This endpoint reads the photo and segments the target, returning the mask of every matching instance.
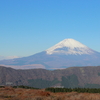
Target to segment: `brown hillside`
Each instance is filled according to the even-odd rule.
[[[47,81],[52,81],[56,79],[60,82],[57,83],[53,85],[57,85],[57,84],[61,85],[62,77],[63,75],[67,80],[68,76],[74,75],[75,77],[75,74],[77,78],[79,83],[77,84],[80,86],[84,86],[86,84],[99,84],[100,86],[100,66],[90,67],[72,67],[65,69],[60,70],[56,70],[52,71],[43,69],[36,69],[22,70],[18,70],[14,69],[1,66],[0,67],[0,85],[6,85],[6,82],[12,82],[14,86],[15,85],[29,85],[29,81],[27,80],[33,80],[40,79],[45,80],[42,82]],[[33,86],[34,88],[34,83]]]
[[[11,87],[6,87],[4,88],[0,88],[0,100],[100,100],[100,94],[98,93],[92,94],[94,93],[79,93],[75,92],[65,93],[55,93],[47,92],[43,90],[28,89],[24,89],[20,88],[15,89]]]

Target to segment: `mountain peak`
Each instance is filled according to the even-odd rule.
[[[64,39],[64,40],[58,43],[57,45],[58,45],[62,47],[67,47],[71,48],[80,47],[86,47],[86,46],[79,42],[73,39]]]
[[[93,53],[93,50],[92,50],[83,44],[73,39],[64,39],[64,40],[60,42],[52,47],[46,50],[46,53],[50,55],[53,54],[67,54],[65,55],[72,54],[76,54],[74,55],[80,54],[78,55],[85,54],[89,54]]]

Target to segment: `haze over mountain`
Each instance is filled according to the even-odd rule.
[[[0,64],[3,65],[10,66],[14,68],[22,69],[39,68],[53,69],[66,68],[72,66],[96,66],[100,65],[100,53],[91,49],[88,47],[77,41],[73,39],[66,39],[62,41],[50,48],[42,52],[35,54],[31,56],[20,58],[13,59],[9,60],[4,60],[0,61]]]

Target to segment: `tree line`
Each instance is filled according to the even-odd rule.
[[[44,90],[56,93],[57,92],[72,92],[85,93],[100,93],[100,88],[47,88]]]
[[[40,89],[38,88],[31,87],[29,86],[20,85],[18,86],[9,86],[14,88],[18,88],[31,89]],[[5,88],[5,86],[0,86],[0,88]]]
[[[28,86],[21,85],[19,86],[11,86],[14,88],[19,88],[30,89],[39,89],[37,88],[36,88]]]

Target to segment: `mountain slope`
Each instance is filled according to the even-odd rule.
[[[22,69],[39,68],[54,69],[65,68],[73,66],[96,66],[100,65],[100,53],[93,50],[84,45],[77,41],[73,39],[66,39],[62,41],[50,48],[42,52],[35,54],[31,56],[20,58],[18,58],[10,60],[4,60],[0,61],[1,66],[2,65],[11,66],[13,68]]]
[[[100,66],[88,67],[72,67],[60,70],[53,70],[53,71],[42,69],[34,69],[20,70],[16,70],[11,68],[7,68],[2,66],[0,66],[0,85],[6,85],[6,83],[11,82],[14,84],[12,85],[26,85],[38,88],[44,88],[53,86],[57,86],[72,87],[93,87],[97,88],[99,87],[100,89]]]

